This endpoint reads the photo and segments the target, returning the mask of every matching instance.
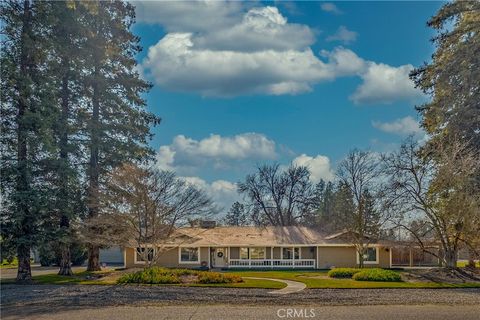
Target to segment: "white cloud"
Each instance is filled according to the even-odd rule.
[[[264,135],[256,133],[246,133],[228,137],[223,137],[219,135],[212,134],[207,138],[197,140],[180,135],[175,136],[171,145],[161,146],[157,155],[157,164],[160,169],[172,170],[177,167],[198,165],[207,162],[219,166],[224,166],[226,161],[236,161],[249,158],[252,159],[274,159],[276,156],[276,150],[275,142],[269,139]]]
[[[388,122],[372,121],[372,126],[384,132],[391,133],[405,136],[410,134],[416,135],[424,133],[418,122],[410,116],[408,116],[403,118],[397,119],[391,122]]]
[[[352,42],[356,41],[358,34],[357,32],[349,30],[344,26],[340,26],[334,34],[326,38],[327,41],[339,41],[345,43],[343,44],[348,44]]]
[[[325,63],[318,59],[309,47],[314,41],[313,33],[307,26],[288,23],[275,7],[252,8],[245,13],[241,21],[233,26],[207,32],[170,32],[155,45],[149,48],[148,55],[142,65],[144,70],[149,70],[157,83],[172,90],[197,92],[205,96],[231,96],[245,94],[265,93],[274,95],[285,94],[296,94],[311,90],[311,85],[318,81],[331,78]]]
[[[156,24],[160,24],[168,31],[184,32],[213,30],[233,25],[239,21],[244,7],[240,1],[204,1],[132,1],[136,8],[137,21],[141,23]]]
[[[176,33],[167,35],[154,46],[149,48],[148,57],[144,62],[144,67],[149,68],[157,83],[172,90],[191,91],[198,92],[205,96],[230,96],[253,93],[282,94],[293,94],[310,90],[311,84],[320,80],[332,78],[324,63],[317,58],[309,48],[302,51],[290,50],[282,51],[268,50],[253,52],[223,51],[215,51],[204,49],[195,49],[192,40],[192,34],[182,33]]]
[[[234,183],[224,180],[217,180],[209,183],[202,179],[198,177],[194,176],[188,177],[182,177],[184,180],[198,188],[204,190],[212,199],[216,205],[220,207],[221,211],[226,212],[231,206],[235,201],[241,201],[241,196],[237,192],[237,187]]]
[[[192,38],[194,46],[200,49],[205,48],[211,50],[228,50],[244,52],[249,52],[265,50],[274,50],[279,51],[293,49],[297,49],[301,50],[306,48],[314,42],[314,36],[310,28],[304,25],[288,23],[286,18],[282,16],[276,7],[264,7],[260,8],[253,8],[244,15],[242,21],[228,28],[223,28],[199,35]]]
[[[140,69],[144,77],[152,78],[160,86],[173,91],[194,92],[206,96],[220,96],[225,97],[249,94],[292,95],[311,91],[316,83],[346,76],[359,76],[364,81],[349,98],[356,103],[390,103],[398,99],[412,99],[421,95],[408,78],[408,73],[412,66],[408,65],[396,67],[364,60],[348,49],[338,47],[331,51],[321,51],[321,55],[326,61],[319,58],[310,47],[315,41],[313,33],[307,25],[289,23],[276,7],[258,7],[248,9],[245,4],[227,3],[211,1],[200,1],[196,2],[170,2],[140,3],[139,10],[145,10],[140,16],[141,21],[162,24],[169,32],[154,45],[150,47]],[[336,35],[331,38],[347,42],[354,40],[357,34],[341,26]],[[331,6],[325,3],[327,10],[334,12]]]
[[[329,73],[337,77],[343,76],[347,76],[360,75],[365,72],[367,66],[367,62],[356,54],[352,50],[341,47],[337,47],[331,51],[322,50],[321,53],[322,56],[328,59],[328,63],[327,66],[329,70]]]
[[[321,9],[326,12],[337,14],[342,14],[343,12],[333,3],[326,2],[321,4]]]
[[[414,100],[423,96],[420,90],[416,89],[413,82],[409,77],[409,73],[414,67],[409,64],[398,67],[394,67],[384,64],[379,64],[370,62],[367,69],[361,76],[363,82],[349,98],[357,104],[361,104],[378,103],[389,104],[397,100]]]
[[[322,179],[326,181],[332,181],[334,178],[334,174],[330,164],[330,160],[327,156],[319,155],[314,157],[306,155],[307,154],[303,154],[293,159],[292,163],[296,165],[305,166],[310,170],[311,176],[311,180],[316,183]]]

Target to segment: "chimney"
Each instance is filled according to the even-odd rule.
[[[197,219],[190,222],[191,226],[194,227],[208,229],[215,228],[216,226],[216,221],[212,220],[205,220]]]

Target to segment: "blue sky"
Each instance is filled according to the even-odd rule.
[[[313,181],[333,179],[336,164],[351,149],[356,147],[381,152],[394,149],[407,134],[422,136],[414,106],[426,98],[413,87],[407,75],[411,68],[429,60],[433,50],[430,38],[434,35],[425,23],[441,6],[441,2],[305,2],[136,2],[138,21],[133,30],[140,37],[144,50],[138,57],[143,76],[155,85],[147,97],[149,109],[163,118],[162,124],[154,129],[155,136],[151,144],[158,152],[158,167],[172,170],[208,191],[221,206],[226,207],[237,197],[234,184],[254,169],[256,164],[271,162],[286,164],[293,162],[311,167]]]

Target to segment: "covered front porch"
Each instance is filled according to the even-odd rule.
[[[210,265],[214,268],[226,268],[231,269],[233,268],[244,269],[316,269],[316,264],[317,248],[314,246],[299,246],[271,247],[262,247],[252,246],[250,247],[218,247],[210,248],[211,255]]]

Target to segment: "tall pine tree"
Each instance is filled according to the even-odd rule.
[[[411,77],[419,88],[432,97],[430,101],[417,108],[423,116],[423,126],[432,137],[430,144],[443,144],[458,138],[472,145],[476,150],[480,150],[480,1],[456,1],[444,5],[435,16],[428,21],[428,25],[437,31],[437,36],[433,38],[436,49],[431,62],[420,67],[412,72]]]
[[[159,123],[160,119],[145,109],[146,103],[141,95],[150,89],[151,85],[140,78],[136,68],[135,55],[141,50],[138,37],[132,34],[130,29],[135,20],[135,14],[134,7],[129,3],[121,1],[83,2],[88,12],[84,21],[89,27],[86,44],[89,54],[85,66],[87,70],[86,83],[87,90],[86,94],[89,102],[84,114],[86,122],[84,134],[88,142],[89,158],[87,172],[88,181],[87,196],[88,215],[93,218],[99,214],[99,191],[104,187],[105,175],[115,167],[126,162],[138,162],[146,160],[153,154],[153,150],[146,144],[151,136],[150,127]],[[90,243],[87,270],[92,271],[99,270],[99,246]]]
[[[1,175],[2,191],[2,241],[8,241],[16,247],[18,262],[17,282],[26,282],[31,281],[30,252],[40,236],[41,226],[44,220],[48,195],[44,182],[43,163],[51,145],[51,88],[46,78],[47,47],[45,22],[48,14],[43,2],[20,1],[2,1],[0,14],[2,22],[1,79],[2,107],[1,111],[2,147]]]

